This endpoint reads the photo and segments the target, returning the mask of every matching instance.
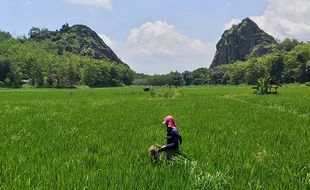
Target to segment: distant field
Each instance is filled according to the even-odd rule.
[[[134,87],[103,89],[78,89],[72,90],[40,89],[0,90],[0,189],[310,189],[310,87],[295,87],[281,88],[278,95],[268,95],[264,96],[254,95],[250,87],[236,86],[238,87],[198,87],[174,89],[157,88],[154,93],[144,93],[140,87]],[[165,144],[165,128],[161,123],[166,114],[174,114],[183,139],[181,150],[190,156],[192,160],[179,159],[173,162],[159,164],[154,166],[150,161],[147,150],[152,144]]]

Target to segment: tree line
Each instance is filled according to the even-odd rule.
[[[49,41],[37,42],[26,37],[15,39],[8,33],[0,31],[0,87],[9,87],[20,88],[24,83],[38,87],[46,87],[69,88],[79,85],[87,85],[91,87],[112,87],[117,86],[130,85],[134,78],[135,74],[127,65],[119,63],[112,62],[105,60],[98,60],[84,56],[78,55],[68,52],[58,52],[58,47]]]
[[[147,85],[160,86],[167,85],[171,86],[208,85],[232,85],[247,84],[251,85],[256,84],[257,79],[270,76],[272,80],[278,83],[301,83],[310,82],[310,43],[303,43],[296,40],[286,39],[277,46],[273,53],[260,57],[250,57],[245,61],[238,61],[230,64],[218,66],[210,69],[204,68],[200,68],[193,71],[186,71],[182,73],[176,71],[161,75],[153,75],[137,74],[130,69],[127,65],[103,60],[99,60],[67,52],[59,52],[59,47],[47,40],[38,42],[26,37],[15,39],[8,33],[0,31],[0,87],[9,87],[20,88],[24,83],[38,87],[71,88],[78,85],[87,85],[91,87],[112,87],[135,84],[136,85]],[[30,35],[34,35],[33,28]]]
[[[306,43],[298,42],[297,40],[286,39],[280,43],[273,52],[267,55],[259,57],[250,57],[245,61],[239,61],[229,64],[223,65],[208,69],[206,68],[200,68],[193,71],[186,71],[182,73],[176,71],[168,74],[160,75],[149,75],[139,74],[133,83],[135,84],[161,86],[166,85],[172,86],[207,85],[234,85],[245,84],[252,85],[256,84],[258,79],[270,76],[273,81],[280,84],[286,83],[301,83],[310,82],[310,43]]]

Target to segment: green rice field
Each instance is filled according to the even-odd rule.
[[[310,87],[300,86],[281,87],[278,95],[255,95],[249,86],[212,87],[164,88],[155,88],[155,92],[147,93],[143,92],[142,87],[133,87],[98,89],[70,89],[66,90],[52,89],[0,89],[0,189],[160,189],[306,189],[310,189]],[[171,161],[162,160],[157,164],[152,163],[148,154],[148,148],[154,144],[164,144],[166,139],[165,126],[162,125],[163,118],[169,114],[175,116],[183,141],[181,151],[190,158],[186,159],[181,157]]]

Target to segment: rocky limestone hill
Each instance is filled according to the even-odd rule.
[[[49,40],[56,46],[59,55],[65,52],[69,52],[80,55],[90,57],[96,59],[102,59],[119,63],[123,63],[108,45],[106,45],[104,41],[97,35],[97,33],[92,30],[88,27],[84,25],[75,25],[70,28],[68,24],[64,24],[59,31],[50,31],[46,29],[32,28],[29,34],[31,39],[38,41]]]
[[[225,31],[221,38],[216,47],[217,49],[214,59],[210,67],[214,67],[220,65],[232,63],[238,60],[244,61],[247,57],[256,56],[260,56],[272,52],[277,43],[273,37],[262,30],[261,30],[255,22],[248,18],[246,18],[239,24],[234,26],[230,29]]]

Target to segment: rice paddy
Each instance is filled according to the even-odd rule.
[[[310,87],[292,86],[280,88],[279,94],[262,96],[253,94],[253,90],[247,86],[227,87],[193,87],[173,89],[163,88],[155,88],[154,92],[146,93],[139,87],[133,87],[98,89],[72,89],[68,90],[50,89],[42,89],[0,90],[0,189],[310,189]],[[164,117],[169,114],[174,115],[183,140],[181,149],[190,159],[181,158],[170,161],[153,164],[148,153],[148,148],[152,145],[165,143],[165,127],[161,123]]]

